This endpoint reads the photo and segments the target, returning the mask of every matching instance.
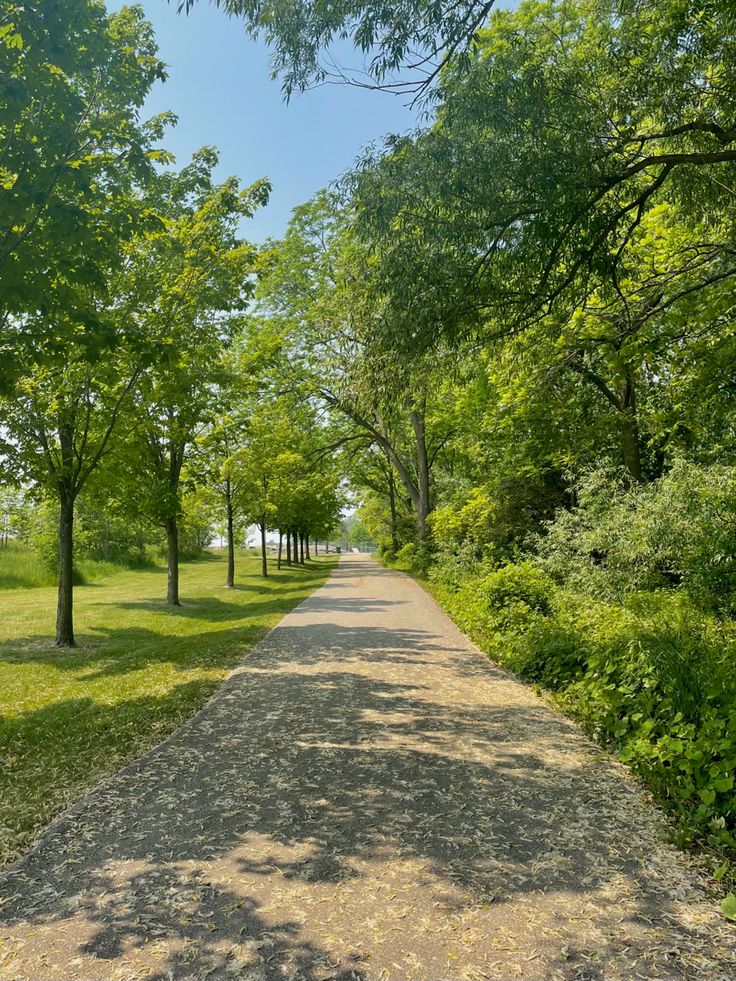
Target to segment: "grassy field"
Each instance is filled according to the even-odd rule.
[[[77,650],[62,653],[52,647],[56,591],[52,588],[3,589],[0,598],[0,865],[10,861],[26,848],[39,829],[105,775],[117,769],[157,743],[202,705],[230,670],[267,630],[325,580],[335,561],[330,558],[275,572],[265,581],[258,574],[260,560],[250,556],[238,558],[236,590],[225,590],[225,561],[220,555],[209,555],[199,561],[181,564],[181,609],[165,607],[166,573],[162,567],[122,572],[76,589]]]
[[[55,563],[45,564],[31,549],[11,546],[0,549],[0,590],[11,589],[33,588],[43,586],[54,586],[57,578]],[[114,563],[86,558],[75,561],[75,572],[82,577],[85,582],[99,580],[120,571],[121,566]]]

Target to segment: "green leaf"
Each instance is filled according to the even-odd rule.
[[[731,893],[722,900],[721,907],[722,914],[727,919],[736,922],[736,894]]]
[[[716,793],[714,789],[710,787],[706,787],[700,791],[700,797],[702,801],[705,805],[711,805],[715,801]]]

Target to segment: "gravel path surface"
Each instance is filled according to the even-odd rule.
[[[332,578],[267,636],[203,711],[165,743],[88,796],[48,829],[31,852],[0,880],[0,977],[44,979],[180,978],[319,979],[722,979],[736,979],[736,934],[703,891],[691,861],[663,842],[663,820],[627,774],[528,689],[489,663],[412,580],[353,555],[344,557]]]

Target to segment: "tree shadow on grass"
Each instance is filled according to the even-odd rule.
[[[119,610],[145,611],[163,615],[167,617],[208,621],[242,621],[248,618],[271,614],[282,611],[286,612],[293,608],[295,596],[304,596],[303,587],[275,593],[262,591],[264,600],[260,602],[236,603],[210,596],[183,600],[181,606],[168,606],[164,600],[154,599],[131,600],[105,604]]]
[[[147,664],[171,660],[187,668],[189,661],[214,667],[232,665],[237,659],[237,652],[260,639],[271,624],[252,622],[288,613],[300,601],[309,595],[304,581],[285,574],[278,582],[279,588],[271,590],[256,584],[242,584],[242,590],[262,595],[262,601],[233,602],[210,595],[185,599],[181,607],[168,606],[162,598],[117,601],[104,597],[87,604],[88,608],[98,608],[101,625],[91,630],[77,629],[77,647],[72,649],[53,648],[51,635],[37,635],[13,638],[0,642],[0,662],[19,664],[48,664],[65,671],[80,671],[104,662],[103,673],[124,673],[142,668]],[[172,634],[167,630],[172,620],[198,621],[205,625],[223,624],[223,629],[212,628],[193,633]],[[105,610],[130,612],[130,625],[108,627],[104,625]],[[135,612],[161,617],[160,629],[139,625]],[[325,570],[315,569],[313,579]]]
[[[585,764],[585,741],[539,702],[488,704],[474,683],[447,698],[439,650],[422,631],[351,631],[338,623],[280,626],[201,714],[164,745],[78,804],[4,880],[3,921],[9,936],[24,936],[26,965],[36,950],[59,960],[56,975],[78,957],[96,957],[72,968],[80,978],[88,965],[123,957],[130,975],[146,968],[157,978],[233,973],[260,979],[377,977],[381,968],[405,956],[416,942],[429,977],[447,976],[446,951],[458,949],[457,923],[486,924],[476,963],[496,955],[494,936],[519,921],[519,910],[551,909],[550,920],[572,939],[564,956],[558,935],[548,945],[533,924],[524,935],[540,949],[528,978],[601,976],[624,977],[630,956],[641,977],[683,976],[675,959],[669,975],[659,941],[671,929],[672,899],[650,875],[651,840],[635,788],[617,771]],[[372,961],[364,959],[367,922],[401,931],[394,953],[374,939]],[[100,726],[112,725],[124,706],[100,706]],[[622,879],[626,884],[626,907],[604,898]],[[586,947],[585,917],[596,916],[596,950]],[[581,973],[589,955],[598,960],[587,975]],[[497,678],[491,665],[483,665],[489,680]],[[568,755],[572,738],[581,757]],[[348,663],[361,652],[361,669]],[[30,713],[27,724],[44,724]]]

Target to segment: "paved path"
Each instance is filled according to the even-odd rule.
[[[306,979],[526,979],[735,978],[734,937],[702,892],[686,859],[661,842],[661,819],[628,777],[530,691],[487,662],[412,581],[352,554],[345,557],[329,582],[282,621],[198,716],[157,749],[88,797],[48,830],[36,847],[1,883],[0,977],[42,979],[181,978]]]

